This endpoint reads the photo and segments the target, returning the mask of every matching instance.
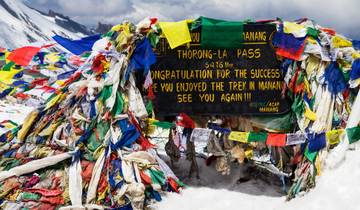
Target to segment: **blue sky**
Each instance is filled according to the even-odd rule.
[[[338,32],[355,39],[360,39],[360,0],[339,0],[335,1],[331,0],[24,0],[30,5],[35,8],[46,11],[50,9],[64,14],[79,22],[89,26],[94,25],[99,21],[113,24],[122,22],[125,19],[136,22],[148,16],[154,16],[166,21],[174,21],[189,18],[195,18],[201,15],[216,18],[232,20],[257,19],[264,19],[280,17],[286,20],[293,20],[304,17],[307,17],[314,20],[319,24],[326,27],[331,27],[337,30]]]

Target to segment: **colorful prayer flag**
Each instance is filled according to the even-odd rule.
[[[232,131],[229,136],[229,140],[236,141],[243,143],[248,143],[248,140],[249,132],[244,132]]]
[[[286,146],[286,134],[269,134],[266,141],[266,144],[270,146],[277,146],[281,147],[282,146]]]

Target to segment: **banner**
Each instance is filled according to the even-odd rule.
[[[201,38],[201,30],[197,29],[191,32],[192,43],[171,49],[166,39],[162,37],[155,51],[157,55],[157,61],[152,67],[151,71],[153,82],[153,88],[155,96],[155,112],[159,115],[170,115],[183,112],[189,114],[220,114],[224,115],[245,114],[259,115],[283,113],[289,111],[289,103],[281,97],[281,93],[284,81],[279,62],[276,58],[275,50],[271,44],[272,37],[276,30],[276,26],[268,24],[244,24],[243,41],[242,48],[232,49],[205,49],[200,46]]]

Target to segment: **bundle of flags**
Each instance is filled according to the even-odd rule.
[[[332,130],[320,133],[303,133],[299,132],[293,133],[278,133],[256,132],[249,132],[231,131],[229,135],[229,140],[235,141],[243,143],[259,142],[263,142],[270,146],[277,146],[281,147],[286,146],[291,146],[301,144],[308,142],[309,145],[318,144],[324,144],[334,145],[340,143],[340,137],[345,131],[346,133],[350,144],[360,140],[360,126],[351,128],[341,129]],[[322,145],[318,150],[324,148]]]
[[[75,55],[71,53],[63,52],[51,52],[47,49],[56,45],[52,44],[46,45],[40,47],[30,46],[22,47],[14,50],[0,49],[0,98],[3,98],[9,95],[11,95],[23,101],[35,97],[37,101],[50,92],[54,92],[64,80],[70,77],[76,69],[83,65],[90,54],[88,53],[96,40],[98,40],[100,36],[88,37],[90,38],[85,37],[87,45],[79,50],[80,55]],[[78,43],[75,41],[70,40],[66,46],[69,47],[74,46],[70,43],[74,42],[78,45],[82,45],[82,42]]]

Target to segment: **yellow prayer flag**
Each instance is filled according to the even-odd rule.
[[[340,135],[345,131],[342,129],[336,129],[338,130],[333,130],[326,132],[326,139],[329,144],[332,145],[340,143]]]
[[[0,92],[2,92],[7,89],[11,87],[10,86],[6,84],[0,82]],[[0,75],[1,75],[1,74],[0,73]]]
[[[5,84],[10,85],[13,83],[13,78],[14,76],[24,70],[22,69],[18,70],[18,69],[11,68],[9,71],[3,70],[0,69],[0,82]]]
[[[5,123],[1,124],[6,128],[8,129],[12,129],[16,127],[17,127],[17,126],[11,123]]]
[[[249,149],[245,151],[245,157],[249,159],[253,157],[253,150],[251,149]]]
[[[159,121],[153,118],[148,118],[147,123],[148,121],[148,126],[146,132],[147,135],[153,134],[155,132],[156,128],[157,127],[153,124],[156,122],[157,122]]]
[[[58,53],[49,53],[51,54],[47,54],[45,57],[46,60],[50,63],[55,63],[59,61],[60,59],[60,55],[59,57]]]
[[[59,94],[54,97],[48,102],[47,102],[45,110],[47,110],[56,104],[57,101],[61,98],[62,94],[61,93]]]
[[[38,135],[41,136],[51,136],[54,132],[56,128],[61,124],[59,123],[54,123],[52,124],[46,128],[41,131]]]
[[[321,163],[320,158],[316,158],[315,163],[316,171],[318,176],[322,175],[321,174]]]
[[[116,41],[117,45],[116,48],[121,49],[121,47],[127,43],[131,36],[132,36],[130,32],[130,27],[129,23],[123,23],[125,24],[120,24],[113,27],[112,27],[111,31],[113,31],[120,32],[117,38],[116,37]]]
[[[311,90],[310,85],[306,77],[304,79],[304,88],[308,95],[308,96],[311,95]]]
[[[311,44],[317,44],[317,41],[312,37],[307,37],[306,41]]]
[[[18,131],[17,138],[21,141],[23,141],[25,138],[31,126],[38,115],[38,111],[36,110],[35,110],[31,112],[25,119],[21,129]]]
[[[65,81],[63,80],[58,80],[54,83],[60,86],[64,84]]]
[[[51,65],[48,65],[47,70],[54,71],[56,71],[60,69],[53,64],[49,64]]]
[[[307,61],[306,71],[307,75],[310,75],[319,68],[320,63],[320,59],[314,56],[312,56],[310,55]]]
[[[354,84],[355,88],[356,87],[360,85],[360,78],[357,79],[350,82],[352,83],[349,84]]]
[[[355,59],[356,59],[360,58],[360,53],[358,52],[353,52],[352,54],[352,58]]]
[[[249,132],[244,132],[232,131],[229,136],[229,140],[236,141],[243,143],[248,143],[248,140]]]
[[[284,24],[284,32],[289,34],[293,34],[296,37],[304,37],[307,33],[307,29],[302,25],[296,23],[290,22],[285,21]]]
[[[304,116],[310,120],[313,121],[315,121],[317,117],[316,115],[317,114],[312,111],[307,107],[306,106]]]
[[[334,48],[352,47],[352,42],[343,38],[339,36],[334,36],[332,39],[332,44]]]
[[[163,33],[168,41],[171,48],[172,49],[173,49],[186,43],[187,43],[191,42],[191,38],[187,23],[188,21],[186,20],[182,20],[184,21],[174,22],[160,22],[159,24]]]
[[[295,33],[305,28],[303,27],[305,26],[292,22],[285,21],[284,24],[284,32],[287,33],[292,33],[296,32]]]

